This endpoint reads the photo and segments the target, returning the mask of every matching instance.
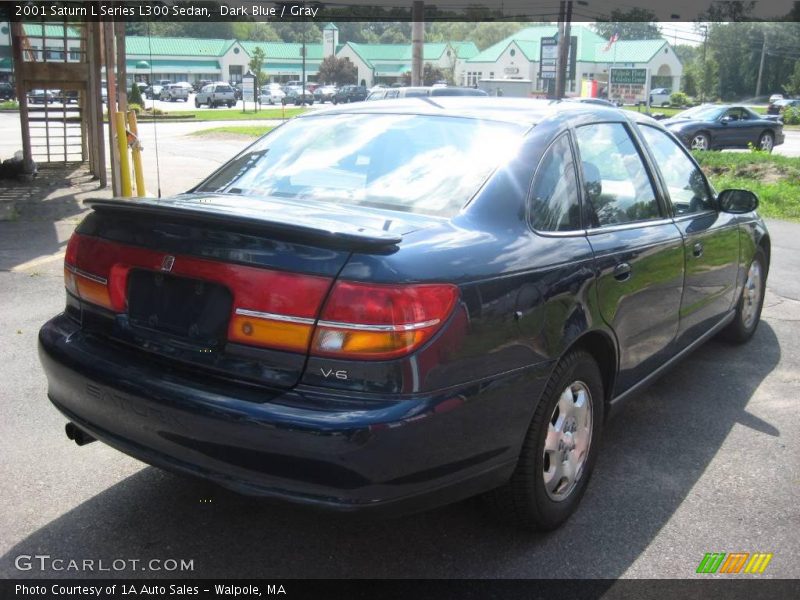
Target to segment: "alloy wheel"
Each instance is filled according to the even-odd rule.
[[[707,137],[703,134],[697,134],[692,138],[691,143],[691,149],[696,150],[707,150],[709,145]]]
[[[754,260],[749,269],[743,292],[743,303],[741,312],[742,322],[745,328],[750,329],[756,319],[761,298],[761,292],[762,286],[761,282],[762,278],[761,266],[758,260]]]

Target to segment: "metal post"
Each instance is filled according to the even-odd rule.
[[[415,0],[412,5],[412,55],[411,86],[419,86],[423,84],[423,55],[424,33],[424,2],[419,0]]]
[[[146,196],[145,183],[141,158],[141,147],[138,136],[138,127],[136,115],[134,111],[128,111],[128,123],[130,132],[135,136],[136,140],[131,149],[133,168],[136,185],[136,195],[140,197]]]

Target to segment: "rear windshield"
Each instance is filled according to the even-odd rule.
[[[296,119],[277,129],[241,153],[198,187],[195,191],[258,196],[329,201],[343,204],[369,206],[448,217],[455,215],[474,194],[493,170],[514,154],[528,127],[523,125],[466,118],[423,115],[365,114],[336,114]]]

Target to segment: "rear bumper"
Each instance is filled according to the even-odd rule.
[[[310,388],[276,391],[221,384],[218,380],[201,381],[121,347],[114,346],[84,333],[72,319],[61,314],[44,325],[39,334],[39,355],[48,379],[48,395],[55,406],[70,420],[101,441],[149,464],[209,479],[241,493],[271,497],[327,509],[395,515],[425,509],[462,499],[502,484],[511,475],[533,407],[532,395],[544,382],[548,369],[532,369],[507,375],[501,379],[438,395],[389,400]]]

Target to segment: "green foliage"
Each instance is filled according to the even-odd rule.
[[[18,110],[19,106],[18,102],[13,100],[8,101],[0,102],[0,110]]]
[[[619,33],[619,40],[654,39],[662,38],[660,28],[656,22],[656,14],[649,10],[641,8],[633,8],[626,11],[619,9],[611,10],[609,21],[599,21],[592,26],[598,34],[608,39],[612,36],[615,31]]]
[[[317,79],[321,82],[339,85],[351,84],[356,83],[357,77],[357,68],[347,57],[341,58],[334,56],[329,56],[324,58],[320,65]]]
[[[800,59],[795,64],[794,69],[792,75],[788,78],[787,82],[782,88],[791,96],[800,96]]]
[[[701,151],[693,151],[693,154],[716,189],[736,188],[747,189],[757,194],[760,201],[759,212],[764,216],[800,221],[800,158],[783,156],[764,152],[744,153]]]
[[[800,125],[800,107],[789,107],[784,110],[783,116],[783,120],[785,124],[790,125]]]
[[[226,134],[239,135],[251,137],[260,137],[275,128],[272,126],[250,125],[246,126],[229,126],[223,126],[200,130],[191,133],[192,136],[204,136],[218,134]]]
[[[141,106],[143,103],[141,92],[136,82],[133,82],[130,91],[128,95],[128,100],[129,104],[135,104]]]
[[[134,112],[137,116],[142,112],[143,108],[141,103],[139,102],[129,102],[128,106],[129,110]]]
[[[248,68],[255,76],[255,89],[258,90],[260,86],[260,82],[265,79],[262,73],[263,66],[266,59],[266,54],[260,46],[255,48],[251,55],[251,59],[248,64]]]
[[[680,92],[675,92],[670,95],[670,105],[675,106],[681,107],[689,104],[689,99],[686,93]]]

